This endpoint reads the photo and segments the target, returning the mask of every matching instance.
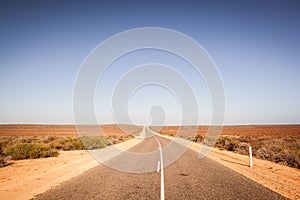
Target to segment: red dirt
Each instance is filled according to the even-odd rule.
[[[252,136],[259,137],[264,136],[262,137],[283,138],[299,136],[300,136],[300,125],[296,124],[298,125],[252,125],[230,126],[224,126],[222,130],[222,135],[241,136]],[[173,136],[177,135],[177,132],[180,127],[178,126],[167,126],[162,128],[163,129],[159,132],[169,135],[173,135]],[[195,127],[187,126],[182,126],[181,131],[179,135],[190,135],[191,131],[197,127],[193,126]],[[197,131],[197,135],[200,135],[205,136],[207,132],[208,128],[208,126],[199,126]]]
[[[6,125],[0,125],[0,136],[78,136],[77,130],[75,125],[46,125],[26,124],[10,124]],[[101,125],[101,129],[104,133],[104,134],[108,136],[113,135],[122,135],[133,134],[139,132],[140,128],[140,127],[132,125]],[[100,130],[100,126],[84,126],[84,129],[88,131],[97,129],[98,132]],[[122,128],[123,130],[120,129]]]

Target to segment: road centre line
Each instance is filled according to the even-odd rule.
[[[162,147],[160,142],[156,137],[155,135],[154,137],[156,140],[159,146],[160,156],[160,162],[161,178],[161,186],[160,199],[162,200],[166,199],[164,197],[164,169],[163,162]]]

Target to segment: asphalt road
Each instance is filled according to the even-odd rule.
[[[147,138],[129,150],[129,152],[136,153],[145,154],[149,152],[154,152],[152,156],[148,157],[145,161],[139,159],[131,160],[121,154],[108,161],[114,166],[118,166],[118,164],[128,164],[129,171],[133,168],[136,170],[142,170],[143,166],[149,166],[152,168],[157,166],[157,161],[160,159],[157,138],[163,147],[171,147],[162,149],[164,162],[168,164],[164,169],[164,191],[165,199],[252,199],[287,199],[279,194],[239,174],[208,158],[199,159],[197,152],[187,149],[181,157],[172,164],[172,160],[177,154],[173,152],[181,152],[183,146],[179,144],[169,145],[171,141],[165,138],[153,135],[149,132],[146,133]],[[141,173],[127,173],[116,170],[103,165],[100,165],[46,192],[35,197],[42,200],[51,199],[85,199],[160,199],[161,185],[161,174],[157,172]],[[140,162],[147,163],[147,165],[141,165]]]

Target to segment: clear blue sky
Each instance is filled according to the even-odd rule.
[[[226,93],[226,124],[300,123],[300,5],[299,1],[209,1],[209,3],[183,1],[181,3],[174,1],[165,2],[155,1],[33,1],[0,1],[0,123],[73,123],[72,98],[73,87],[77,72],[81,64],[90,51],[99,43],[113,34],[133,28],[150,26],[170,28],[181,32],[193,38],[206,49],[217,65],[223,80]],[[177,123],[178,106],[174,97],[167,92],[150,85],[136,93],[128,105],[133,116],[141,124],[149,115],[149,106],[156,104],[164,104],[169,111],[168,118],[168,124]],[[129,63],[136,58],[140,59],[136,64],[158,60],[174,66],[178,70],[187,73],[199,99],[199,106],[203,111],[200,116],[201,122],[205,123],[209,121],[210,109],[210,99],[201,84],[197,84],[196,78],[184,63],[175,62],[166,55],[150,51],[142,54],[129,55],[125,63]],[[106,123],[111,122],[111,114],[106,104],[105,96],[107,92],[96,91],[96,107],[100,122]],[[111,74],[107,73],[106,82],[108,88],[115,75],[122,74],[121,60]]]

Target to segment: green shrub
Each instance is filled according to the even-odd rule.
[[[81,140],[77,137],[68,137],[66,138],[61,138],[60,140],[51,142],[52,143],[51,145],[57,149],[66,150],[81,150],[85,149],[85,148]]]
[[[220,137],[217,141],[215,145],[215,146],[219,148],[228,150],[229,151],[235,151],[239,143],[239,142],[232,138],[226,137]]]
[[[11,139],[4,137],[2,139],[1,137],[0,144],[0,155],[1,155],[5,147],[10,143],[12,139]]]
[[[3,151],[3,154],[7,156],[11,156],[13,160],[14,159],[17,160],[21,159],[36,158],[40,158],[57,156],[58,155],[58,151],[55,149],[51,149],[50,145],[35,143],[14,143],[16,144],[11,144],[5,147]]]
[[[17,160],[21,159],[50,157],[58,155],[58,150],[77,150],[92,149],[103,148],[107,146],[112,144],[112,142],[117,143],[130,139],[134,136],[130,135],[126,136],[120,135],[122,136],[111,136],[107,137],[103,136],[86,136],[80,137],[72,136],[74,137],[54,136],[40,136],[34,137],[30,136],[26,137],[12,137],[0,136],[0,164],[5,162],[6,160],[13,159]]]
[[[80,138],[86,149],[89,150],[95,149],[102,148],[106,147],[107,145],[111,145],[111,143],[106,137],[102,136],[84,136]]]
[[[59,142],[57,141],[53,141],[48,144],[50,147],[51,148],[56,149],[60,150],[58,149],[62,149],[63,145]]]

